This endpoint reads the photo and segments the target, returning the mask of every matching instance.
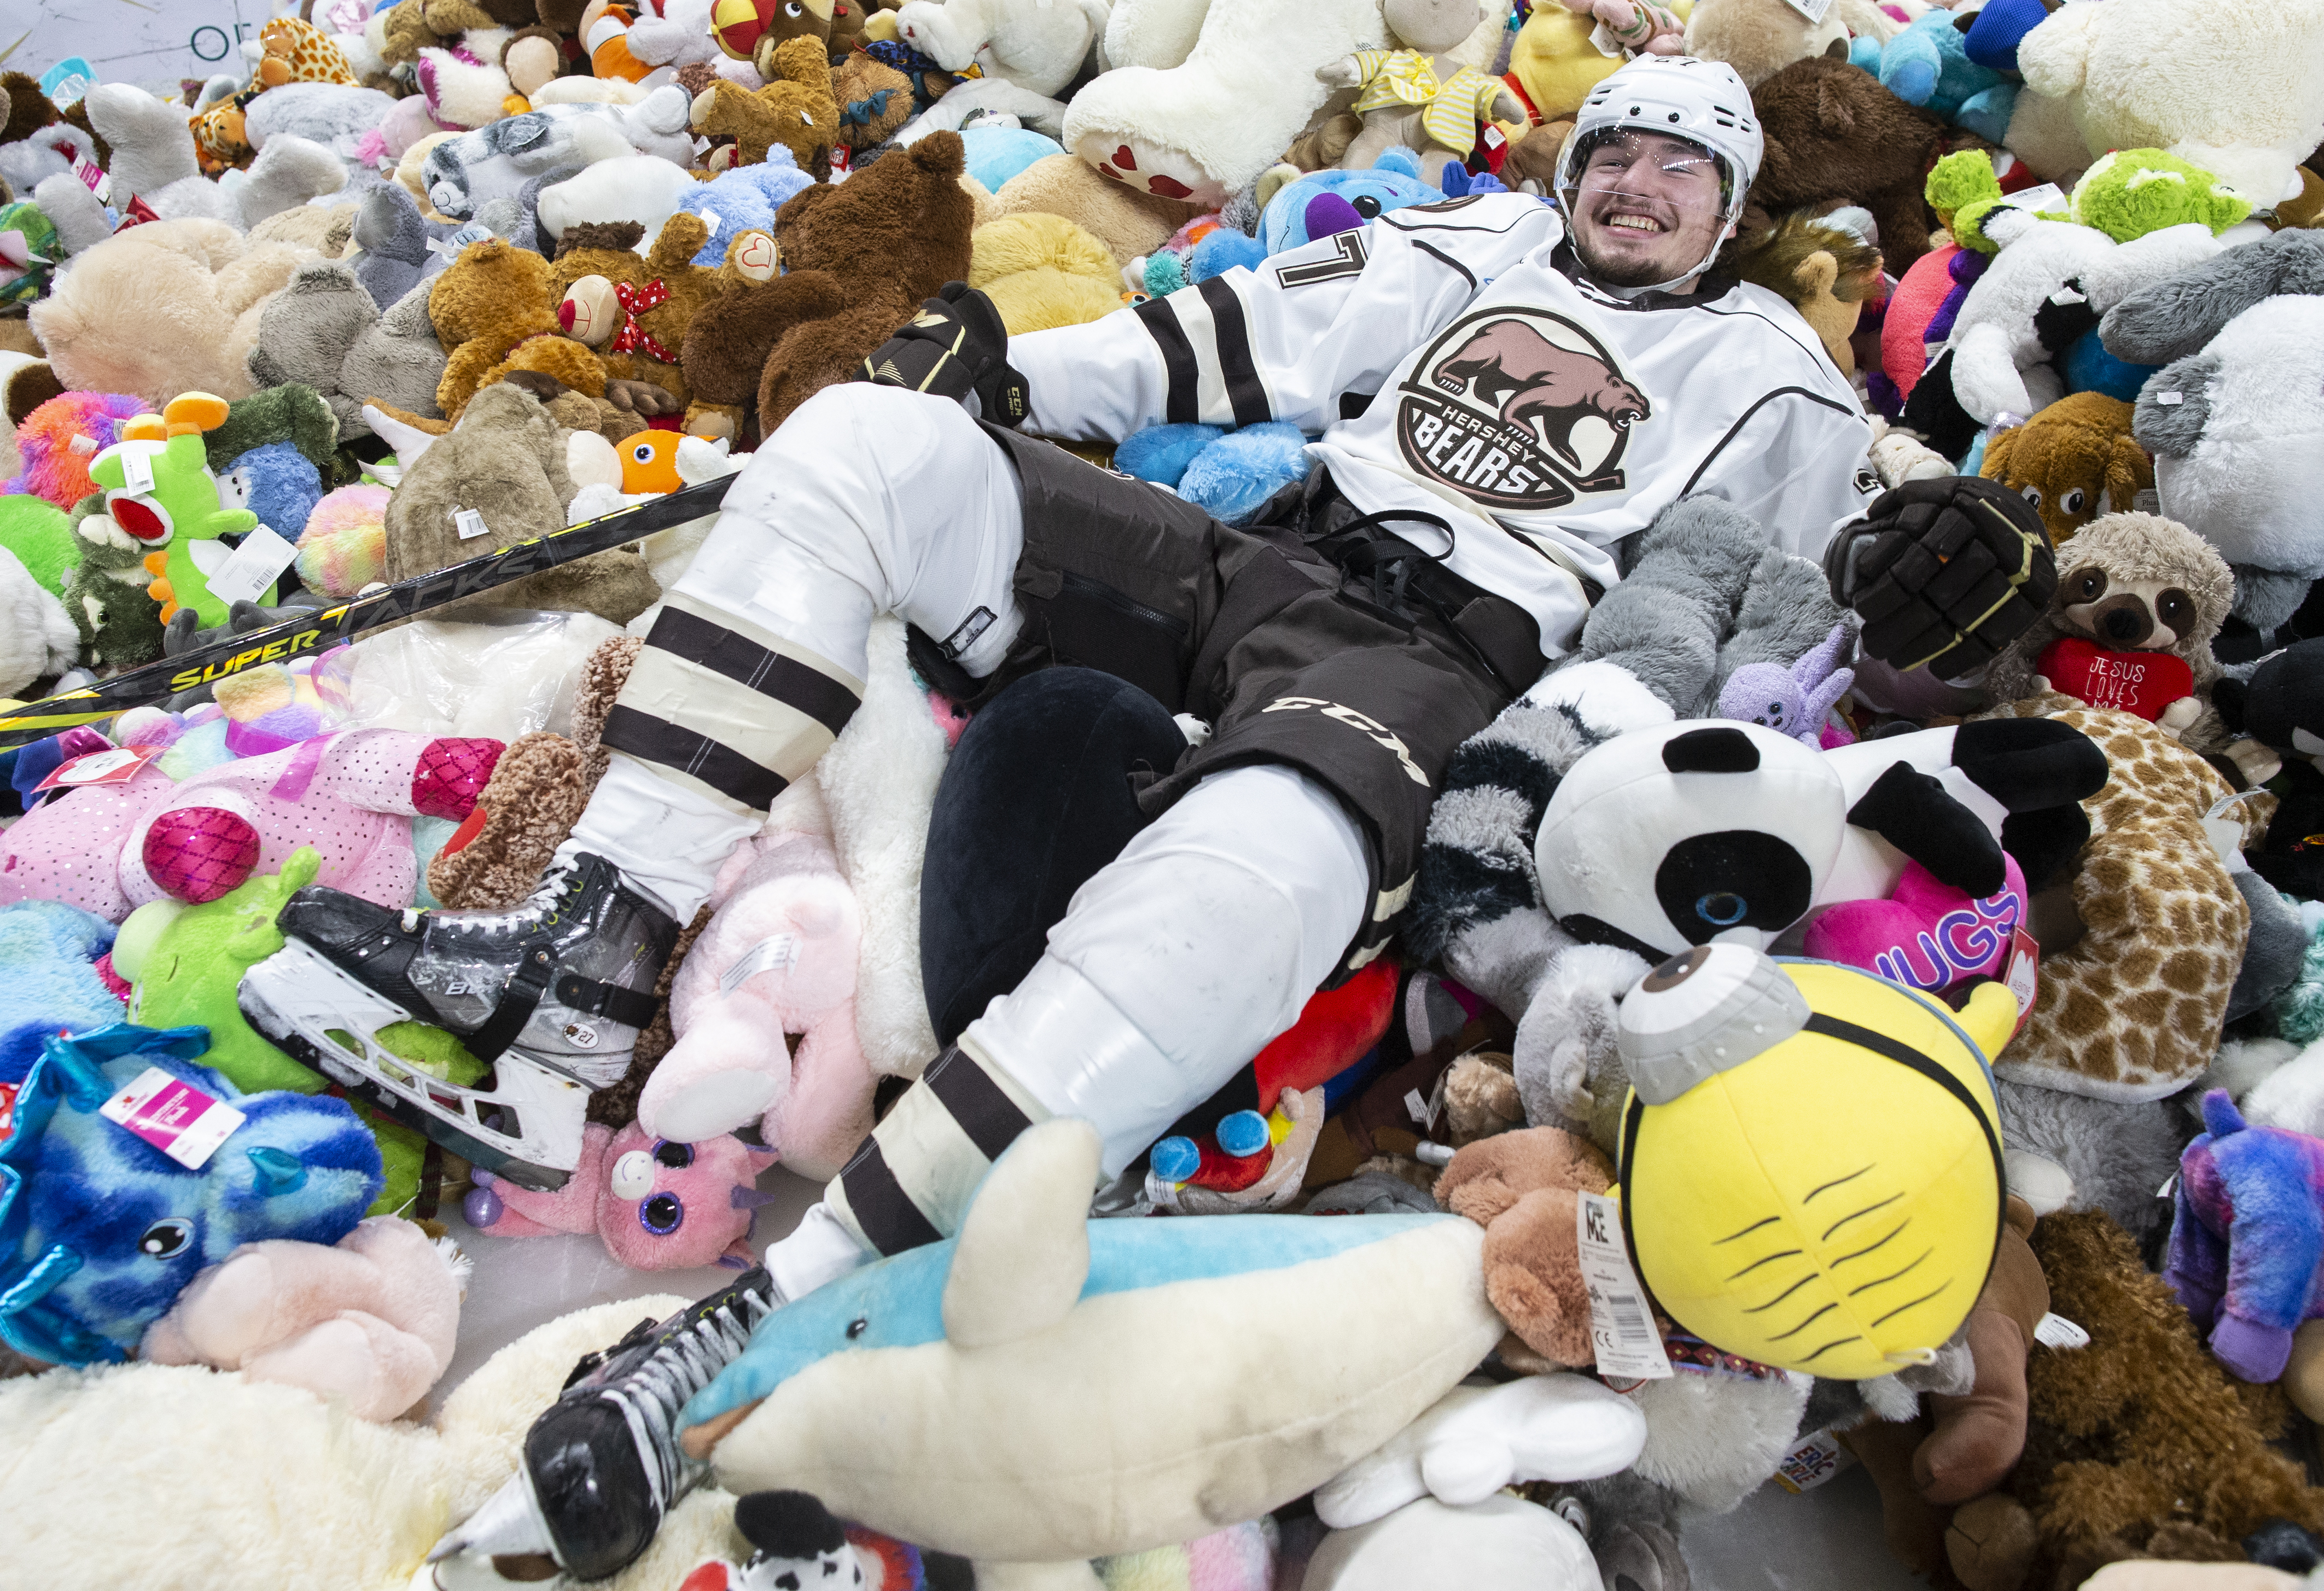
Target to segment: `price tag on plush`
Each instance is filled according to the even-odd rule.
[[[99,1113],[157,1148],[181,1165],[198,1171],[245,1118],[244,1114],[157,1067],[151,1067],[99,1107]]]
[[[2164,651],[2112,651],[2081,638],[2067,637],[2053,642],[2040,654],[2036,667],[2056,690],[2095,707],[2123,710],[2153,722],[2170,704],[2194,693],[2191,668],[2182,658]]]
[[[62,762],[33,787],[36,792],[55,788],[124,783],[134,777],[140,768],[161,754],[165,748],[131,746],[87,754]]]
[[[279,576],[296,561],[297,547],[263,523],[244,537],[237,548],[220,566],[208,573],[207,578],[212,595],[227,603],[260,600],[262,594],[271,591]]]
[[[1597,1372],[1602,1376],[1621,1379],[1665,1379],[1674,1375],[1644,1293],[1632,1267],[1621,1229],[1618,1205],[1611,1197],[1577,1193],[1576,1230],[1579,1265],[1587,1287]]]

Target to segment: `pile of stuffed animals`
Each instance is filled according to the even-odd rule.
[[[604,720],[708,516],[496,583],[350,642],[295,621],[729,475],[808,396],[844,380],[949,281],[982,290],[1011,335],[1090,321],[1409,207],[1506,189],[1544,202],[1578,107],[1637,53],[1725,60],[1751,88],[1767,152],[1720,271],[1790,302],[1874,420],[1882,483],[1975,474],[2032,504],[2055,552],[2056,597],[1969,688],[1874,659],[1823,575],[1716,501],[1683,501],[1640,535],[1575,648],[1455,757],[1396,948],[1336,988],[1089,1210],[1096,1145],[1079,1123],[1034,1128],[987,1179],[955,1245],[862,1272],[761,1330],[794,1368],[613,1585],[644,1591],[858,1586],[1687,1591],[1684,1522],[1860,1465],[1878,1489],[1887,1550],[1931,1584],[1983,1591],[2293,1586],[2324,1562],[2324,1487],[2310,1485],[2324,1395],[2324,2],[2190,0],[308,0],[265,21],[223,74],[171,85],[106,80],[78,61],[0,87],[0,1484],[26,1585],[431,1586],[429,1549],[493,1493],[576,1364],[685,1298],[578,1308],[514,1340],[474,1338],[480,1238],[577,1237],[592,1262],[644,1272],[753,1265],[778,1172],[830,1179],[939,1045],[920,966],[920,886],[964,712],[910,667],[900,626],[880,621],[864,704],[816,772],[788,789],[682,936],[627,1079],[595,1093],[561,1186],[478,1166],[267,1042],[236,1002],[291,892],[321,882],[391,908],[507,907],[529,895],[607,767]],[[1154,426],[1093,455],[1235,524],[1305,472],[1307,435],[1274,423]],[[376,1036],[416,1086],[475,1087],[489,1070],[446,1032],[409,1023]],[[1758,1024],[1748,1063],[1696,1076],[1682,1035],[1715,1007]],[[853,1338],[880,1309],[921,1310],[934,1324],[867,1372]],[[880,1375],[953,1390],[909,1420],[859,1418]],[[1797,1255],[1855,1246],[1865,1285],[1845,1292]]]

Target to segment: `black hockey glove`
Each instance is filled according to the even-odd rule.
[[[973,391],[983,418],[1011,428],[1020,424],[1030,410],[1026,380],[1006,363],[1008,334],[995,308],[985,294],[955,281],[945,284],[937,297],[925,300],[922,313],[865,359],[862,378],[873,383],[904,387],[964,402]]]
[[[2057,586],[2056,566],[2044,528],[2031,503],[1997,482],[1976,477],[1952,476],[1907,482],[1877,497],[1864,518],[1842,528],[1825,552],[1825,569],[1834,598],[1865,621],[1859,644],[1868,654],[1903,671],[1925,666],[1937,679],[1958,679],[1988,662],[2042,614]]]

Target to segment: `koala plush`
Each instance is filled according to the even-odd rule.
[[[2324,486],[2318,443],[2324,435],[2324,235],[2290,229],[2234,248],[2128,296],[2107,311],[2098,332],[2108,353],[2136,363],[2164,364],[2142,388],[2133,422],[2137,442],[2156,455],[2155,482],[2161,509],[2220,550],[2236,575],[2233,612],[2266,639],[2299,609],[2313,579],[2324,573],[2324,525],[2314,510]]]

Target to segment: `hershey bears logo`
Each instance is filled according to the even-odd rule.
[[[1634,425],[1651,418],[1652,402],[1596,337],[1563,316],[1539,308],[1505,308],[1471,315],[1446,330],[1418,361],[1401,388],[1397,426],[1401,452],[1412,469],[1487,505],[1526,511],[1557,508],[1582,494],[1622,491],[1627,482],[1618,464]]]

